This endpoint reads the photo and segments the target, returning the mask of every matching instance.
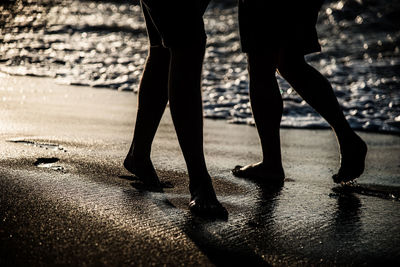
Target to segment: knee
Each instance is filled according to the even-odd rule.
[[[257,80],[263,80],[269,78],[275,78],[275,74],[277,66],[276,65],[276,61],[273,55],[272,54],[256,52],[249,52],[248,54],[247,52],[248,67],[248,71],[250,78],[250,80],[256,81]]]
[[[305,60],[303,55],[280,55],[277,62],[277,69],[279,73],[283,78],[287,79],[292,77],[301,73],[303,69],[307,67],[307,64]]]
[[[190,64],[202,63],[204,58],[205,52],[205,46],[206,48],[205,42],[190,42],[192,43],[188,43],[177,46],[170,47],[171,59],[176,60]]]

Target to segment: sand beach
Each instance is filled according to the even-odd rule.
[[[232,176],[230,169],[236,165],[257,161],[261,157],[256,130],[253,126],[230,124],[222,120],[205,120],[205,143],[206,159],[218,197],[229,213],[228,221],[211,221],[191,216],[187,206],[189,200],[188,183],[183,157],[180,151],[168,110],[165,114],[155,140],[152,157],[162,180],[172,182],[173,188],[166,188],[164,193],[150,192],[121,166],[129,146],[135,121],[136,97],[134,93],[105,89],[59,85],[53,79],[0,74],[0,265],[79,265],[113,266],[118,265],[158,265],[213,266],[251,263],[259,265],[285,266],[290,265],[354,265],[395,264],[400,261],[400,200],[400,136],[360,132],[369,147],[365,174],[358,179],[358,187],[346,189],[333,183],[331,176],[338,169],[339,157],[334,136],[330,130],[281,129],[284,166],[288,178],[282,189],[272,190]]]

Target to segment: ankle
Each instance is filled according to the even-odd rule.
[[[212,184],[211,179],[211,177],[208,173],[208,172],[201,175],[198,173],[190,175],[189,173],[189,186],[192,187],[192,186],[195,187],[202,186],[200,185]]]
[[[131,164],[138,165],[145,165],[152,164],[152,162],[150,156],[142,157],[144,156],[138,156],[130,154],[128,154],[125,159],[124,162],[126,164],[133,165]]]
[[[283,167],[282,162],[279,158],[279,160],[273,159],[275,160],[267,159],[263,159],[263,162],[262,160],[261,165],[265,168],[269,170],[283,170]]]
[[[211,179],[207,169],[206,165],[204,161],[199,161],[195,163],[197,164],[187,164],[187,167],[189,178],[195,180],[209,180]]]
[[[193,180],[192,178],[189,184],[189,190],[192,197],[194,197],[200,194],[201,195],[206,195],[209,197],[216,197],[215,191],[212,183],[211,178],[201,178],[203,179],[199,179]]]
[[[333,128],[333,130],[340,144],[341,143],[348,143],[352,142],[357,139],[359,139],[359,137],[349,125],[345,125],[347,126],[339,127],[341,128],[337,127]]]
[[[138,161],[150,161],[150,151],[145,150],[147,151],[141,150],[133,149],[129,151],[126,157],[128,159]]]
[[[338,141],[341,146],[356,145],[364,141],[353,131],[351,131],[351,132],[336,134],[337,138]]]

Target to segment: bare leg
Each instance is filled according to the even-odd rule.
[[[211,179],[206,167],[203,149],[203,119],[201,93],[201,75],[205,46],[201,44],[180,48],[171,48],[171,57],[169,87],[169,97],[171,114],[179,142],[181,148],[186,162],[190,180],[190,186],[191,200],[190,207],[193,212],[212,214],[222,213],[226,215],[226,211],[218,201],[212,185]]]
[[[284,178],[284,173],[281,159],[280,136],[279,131],[283,108],[283,104],[278,84],[275,76],[276,66],[276,56],[271,52],[266,51],[262,53],[248,53],[248,61],[250,81],[250,97],[253,114],[260,139],[263,153],[263,161],[259,163],[249,165],[242,167],[237,165],[232,172],[236,176],[257,180],[259,182],[282,182]]]
[[[278,65],[279,73],[288,81],[304,100],[318,112],[331,126],[336,134],[340,149],[341,159],[341,165],[338,174],[333,177],[336,182],[346,182],[354,179],[358,177],[363,173],[365,158],[367,151],[367,147],[365,143],[351,128],[344,116],[329,81],[321,74],[306,62],[302,53],[290,53],[282,52],[279,59]]]
[[[168,81],[170,57],[170,50],[162,47],[150,47],[149,53],[140,84],[138,99],[138,108],[136,121],[133,140],[129,151],[124,163],[126,169],[137,176],[149,185],[159,187],[160,183],[157,175],[150,158],[151,148],[152,143],[160,121],[168,100]]]

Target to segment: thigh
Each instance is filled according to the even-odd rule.
[[[144,5],[142,1],[141,2],[142,10],[146,25],[146,28],[150,45],[152,47],[163,46],[162,41],[162,39],[156,27],[156,26],[151,18],[148,8]]]
[[[183,46],[198,42],[205,43],[206,37],[203,20],[202,16],[208,4],[209,0],[172,0],[168,1],[164,0],[142,0],[142,5],[144,16],[145,14],[147,28],[151,44],[161,44],[166,47]]]
[[[279,3],[275,1],[255,0],[239,0],[239,22],[240,38],[243,52],[249,52],[253,50],[260,50],[265,49],[270,50],[277,47],[276,43],[279,41],[279,35],[281,31],[279,30],[280,22],[279,13],[280,15],[280,7]]]
[[[259,73],[258,77],[262,77],[262,73],[266,74],[269,73],[275,73],[276,69],[277,69],[278,59],[278,53],[275,52],[277,51],[266,49],[262,49],[264,50],[260,50],[256,51],[252,50],[247,53],[248,68],[249,74],[254,73],[252,74]]]

